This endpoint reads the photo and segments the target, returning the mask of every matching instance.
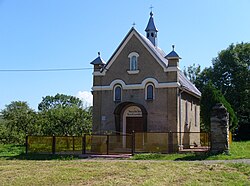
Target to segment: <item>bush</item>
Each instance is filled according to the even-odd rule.
[[[238,123],[238,121],[234,111],[231,106],[227,101],[220,91],[215,88],[211,83],[209,83],[203,87],[201,101],[201,117],[202,123],[203,123],[206,130],[210,129],[210,120],[212,109],[216,104],[217,103],[222,103],[227,110],[229,114],[229,125],[230,131],[232,131],[237,127]]]

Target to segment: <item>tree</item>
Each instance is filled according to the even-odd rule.
[[[212,109],[216,104],[217,103],[222,103],[225,107],[227,110],[229,114],[229,127],[232,132],[237,126],[238,122],[238,121],[233,109],[232,108],[230,104],[231,103],[228,103],[222,93],[213,86],[211,82],[207,83],[209,84],[204,85],[202,92],[201,103],[201,117],[203,129],[207,130],[210,129],[210,120]]]
[[[42,127],[42,133],[45,135],[81,135],[84,133],[90,133],[92,126],[91,127],[92,121],[92,113],[88,112],[88,110],[83,109],[82,102],[81,100],[75,97],[61,94],[58,94],[54,96],[47,96],[43,98],[42,102],[38,105],[39,113],[39,122]]]
[[[197,75],[195,73],[197,72],[194,70],[195,65],[188,67],[188,69],[194,69],[189,71],[185,71],[188,77],[195,77],[197,78],[193,81],[197,88],[203,93],[203,87],[207,85],[209,81],[213,84],[216,89],[220,90],[225,98],[231,105],[237,117],[239,122],[236,128],[235,132],[237,138],[243,140],[249,140],[250,138],[250,88],[250,43],[241,43],[236,45],[232,44],[226,49],[219,52],[217,57],[212,60],[213,64],[212,67],[205,68],[204,70]],[[197,76],[192,76],[192,73],[196,75]]]
[[[223,94],[228,101],[232,106],[235,111],[237,116],[239,120],[239,127],[237,133],[238,139],[250,139],[250,94],[250,43],[241,43],[236,45],[232,44],[226,49],[221,51],[216,58],[213,59],[213,75],[210,77],[213,83]]]
[[[6,108],[2,110],[2,119],[5,120],[1,122],[2,126],[1,127],[2,130],[5,130],[6,134],[6,141],[16,143],[22,143],[25,141],[25,137],[28,133],[29,135],[33,134],[37,134],[38,132],[38,127],[36,124],[36,115],[35,111],[30,108],[27,103],[27,102],[18,101],[14,101],[7,105],[6,104]]]
[[[54,96],[49,96],[43,97],[41,103],[39,103],[38,108],[39,111],[43,111],[51,109],[56,108],[62,107],[63,108],[67,107],[76,106],[79,108],[82,108],[83,104],[81,100],[80,99],[73,96],[66,95],[62,94],[57,94]]]
[[[186,67],[188,68],[184,67],[184,71],[183,72],[186,77],[193,83],[195,83],[195,82],[201,71],[201,68],[199,64],[196,66],[194,63],[193,65]]]

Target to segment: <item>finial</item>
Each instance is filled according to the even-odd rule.
[[[172,48],[174,52],[175,45],[172,45]]]
[[[150,7],[151,11],[152,14],[152,9],[155,8],[151,5]],[[150,13],[150,15],[151,15],[151,14]]]
[[[134,28],[136,24],[134,21],[132,25]]]
[[[100,52],[98,52],[98,57],[100,57]]]

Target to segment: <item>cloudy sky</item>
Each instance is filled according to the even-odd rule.
[[[37,109],[38,104],[45,96],[59,93],[76,96],[84,100],[86,105],[91,105],[92,67],[89,63],[97,57],[97,52],[101,52],[102,58],[107,61],[135,22],[135,28],[143,34],[149,18],[150,6],[153,5],[155,23],[158,29],[158,45],[167,53],[171,51],[171,45],[175,43],[175,49],[182,58],[180,63],[181,69],[194,63],[200,64],[202,68],[210,66],[212,58],[216,57],[219,51],[228,47],[230,43],[249,42],[250,26],[249,22],[250,18],[249,10],[250,0],[211,0],[207,1],[193,0],[188,1],[178,0],[172,1],[168,0],[164,1],[132,0],[121,1],[113,0],[100,1],[94,0],[76,0],[72,1],[66,0],[0,0],[0,110],[12,101],[27,101],[32,108]],[[15,70],[71,69],[72,69],[73,68],[85,68],[81,70],[67,71],[11,71]]]

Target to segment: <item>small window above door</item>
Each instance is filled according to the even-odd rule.
[[[132,52],[128,55],[130,63],[129,68],[131,68],[127,71],[128,73],[129,74],[135,74],[139,73],[138,64],[138,60],[139,54],[135,52]]]

